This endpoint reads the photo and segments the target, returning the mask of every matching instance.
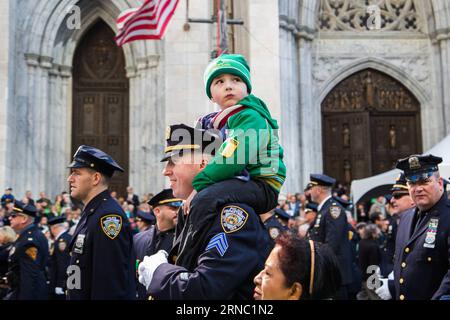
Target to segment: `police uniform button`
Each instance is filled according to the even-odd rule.
[[[79,264],[79,260],[76,260],[76,263]]]
[[[404,251],[406,252],[404,253],[409,253],[410,251],[411,250],[407,247],[407,249],[406,247]]]
[[[404,279],[402,278],[400,278],[399,281],[400,284],[403,284],[404,283]]]
[[[429,256],[427,259],[428,262],[431,262],[432,260],[431,256],[430,258]]]
[[[401,300],[405,300],[405,296],[404,295],[400,295],[399,298]]]
[[[401,267],[404,268],[406,267],[406,262],[402,262]]]

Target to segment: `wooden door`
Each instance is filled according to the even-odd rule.
[[[112,156],[124,169],[125,173],[115,173],[109,189],[117,191],[121,194],[125,194],[126,186],[128,185],[129,137],[129,87],[125,72],[125,64],[123,52],[114,42],[114,33],[104,22],[98,22],[86,34],[77,48],[74,58],[73,85],[73,106],[72,149],[74,153],[81,144],[89,145],[100,149]]]
[[[366,69],[348,77],[336,86],[327,96],[322,103],[323,150],[324,156],[323,161],[325,173],[337,179],[347,185],[354,179],[360,179],[392,169],[398,159],[412,154],[421,152],[420,105],[416,98],[398,81],[383,73],[372,69]]]

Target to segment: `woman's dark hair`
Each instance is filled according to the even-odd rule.
[[[371,224],[366,225],[364,229],[362,238],[364,239],[368,239],[373,240],[378,238],[378,226],[374,224],[371,223]]]
[[[310,299],[314,300],[334,298],[341,284],[341,277],[337,260],[334,254],[328,246],[317,242],[313,242],[314,250],[314,269],[312,291],[310,294],[311,268],[311,259],[312,255],[310,241],[302,239],[292,232],[285,232],[278,237],[275,241],[281,248],[278,256],[280,263],[280,268],[284,275],[286,280],[285,285],[290,288],[295,282],[299,282],[302,287],[302,294],[301,299]]]

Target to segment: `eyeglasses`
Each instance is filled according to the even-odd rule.
[[[392,197],[397,200],[403,197],[404,196],[409,195],[406,193],[401,193],[397,194],[394,194]]]
[[[14,218],[16,218],[18,216],[24,216],[21,214],[15,213],[11,213],[9,216],[9,217]]]

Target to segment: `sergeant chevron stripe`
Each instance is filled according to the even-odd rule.
[[[225,233],[219,233],[212,238],[207,246],[206,250],[210,250],[211,249],[216,248],[220,255],[223,257],[228,248],[228,244]]]

